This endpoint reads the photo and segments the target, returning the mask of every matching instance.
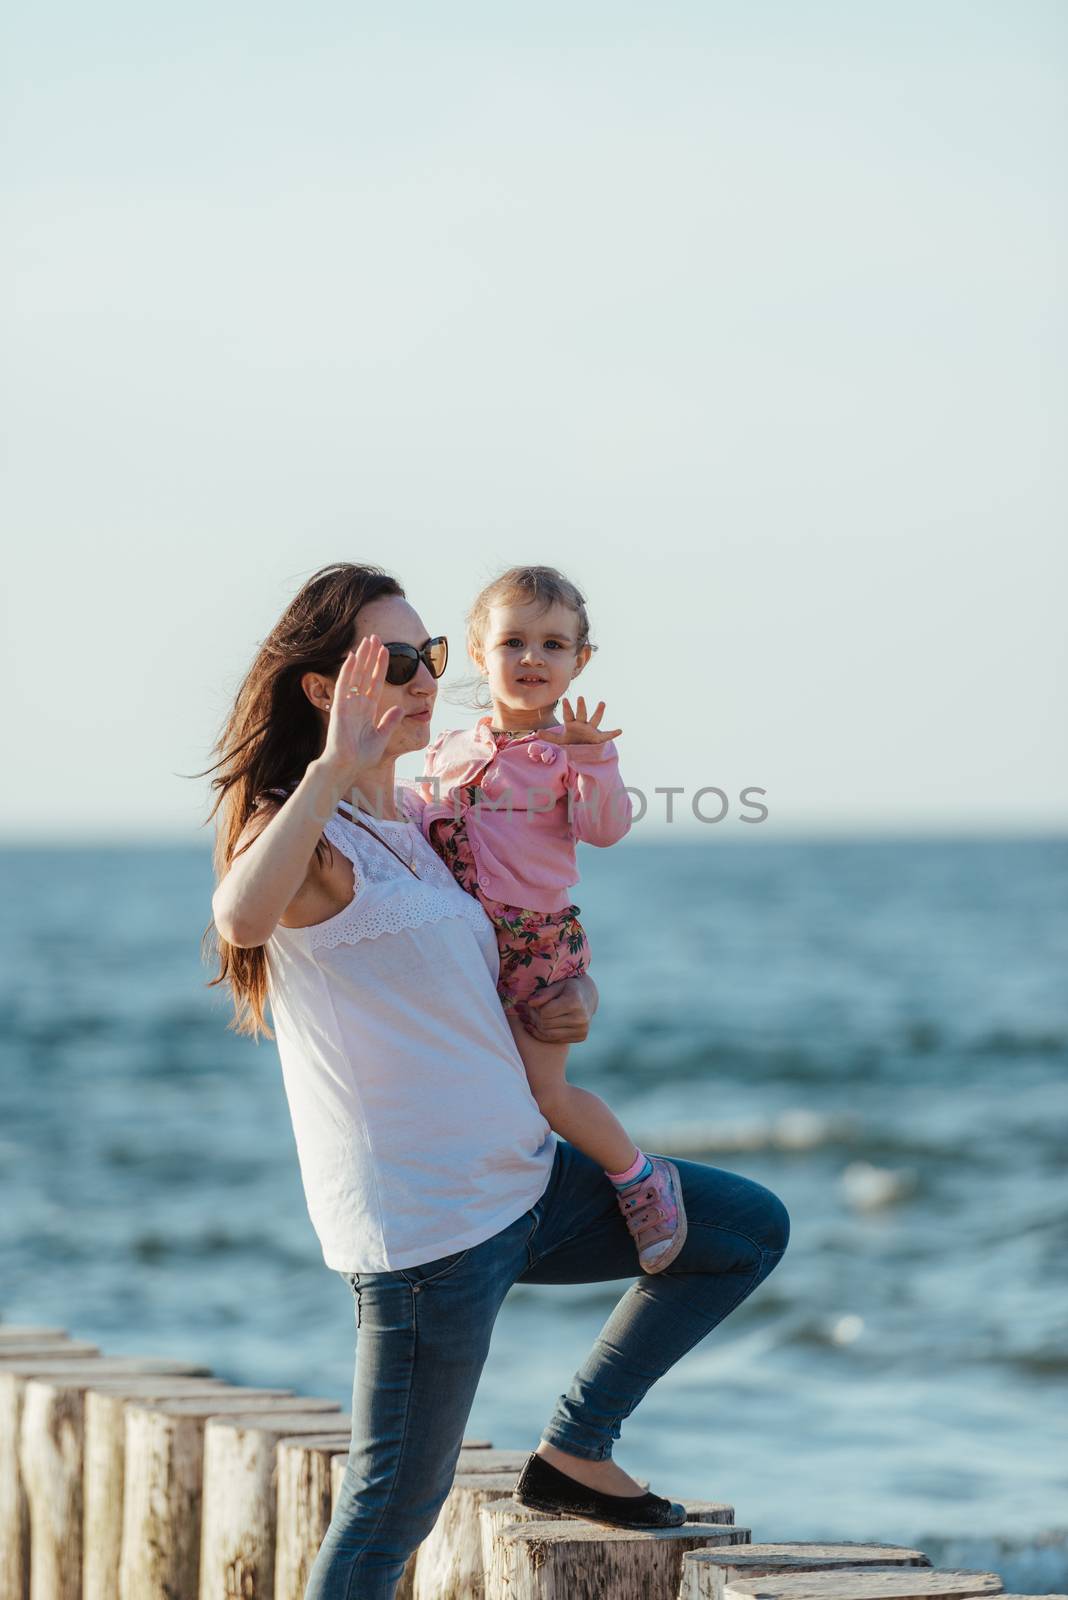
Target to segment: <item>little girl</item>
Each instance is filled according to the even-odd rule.
[[[687,1229],[678,1169],[664,1157],[643,1155],[601,1098],[566,1081],[567,1046],[539,1040],[524,1025],[528,1002],[551,984],[587,970],[590,947],[567,889],[578,881],[575,840],[608,847],[631,828],[631,802],[620,777],[613,739],[623,730],[602,731],[603,701],[588,719],[582,696],[575,712],[564,698],[564,723],[554,720],[556,703],[593,654],[585,603],[577,588],[552,567],[524,566],[509,569],[479,593],[467,617],[467,648],[492,696],[492,716],[481,717],[475,729],[446,731],[427,748],[419,788],[424,800],[422,831],[465,889],[477,896],[496,928],[500,958],[498,990],[535,1098],[550,1127],[601,1165],[613,1185],[645,1273],[659,1273],[675,1259],[684,1244]]]

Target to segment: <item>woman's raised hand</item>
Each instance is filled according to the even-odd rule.
[[[566,697],[563,701],[564,727],[537,730],[539,739],[558,744],[603,743],[621,734],[622,729],[602,730],[598,725],[605,709],[605,702],[599,702],[593,714],[588,719],[585,697],[579,696],[577,714]]]
[[[393,706],[379,716],[379,705],[389,654],[378,635],[372,634],[362,639],[354,652],[349,652],[337,675],[332,696],[325,742],[319,762],[334,773],[344,794],[356,786],[367,769],[376,767],[383,755],[394,727],[404,715],[402,706]]]

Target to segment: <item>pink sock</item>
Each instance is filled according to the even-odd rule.
[[[638,1149],[636,1159],[625,1171],[618,1173],[605,1172],[613,1183],[619,1186],[624,1186],[633,1181],[644,1169],[648,1158]]]

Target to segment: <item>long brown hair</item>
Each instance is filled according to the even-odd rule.
[[[261,806],[268,819],[283,801],[269,792],[273,789],[291,790],[301,781],[310,762],[318,757],[323,747],[323,724],[301,686],[301,677],[309,671],[334,676],[356,641],[356,617],[363,605],[384,596],[406,597],[400,582],[377,566],[337,562],[322,568],[306,581],[259,647],[213,749],[220,759],[195,777],[217,772],[209,787],[219,792],[204,825],[219,813],[213,854],[216,884],[224,877],[233,859],[252,844],[252,837],[237,851],[237,841],[250,818]],[[274,1038],[263,1014],[267,996],[267,963],[264,947],[240,948],[224,940],[212,920],[202,938],[202,955],[218,957],[219,972],[207,987],[228,983],[236,1012],[228,1025],[236,1033]],[[314,853],[321,863],[329,846],[320,838]]]

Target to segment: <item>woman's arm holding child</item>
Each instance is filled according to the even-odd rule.
[[[587,973],[551,984],[523,1004],[526,1010],[522,1020],[527,1030],[537,1038],[547,1042],[568,1043],[582,1042],[588,1036],[590,1023],[599,1003],[599,995],[595,981]]]

